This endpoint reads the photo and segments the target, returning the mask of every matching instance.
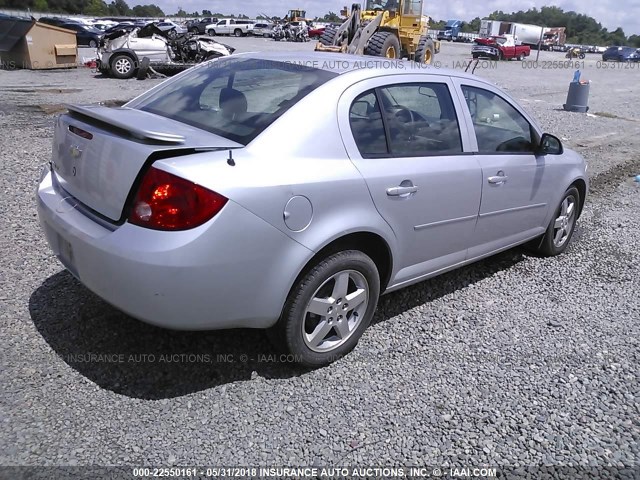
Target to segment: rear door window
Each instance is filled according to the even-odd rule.
[[[383,124],[381,111],[378,104],[375,91],[371,90],[362,94],[355,99],[351,107],[349,117],[351,130],[361,155],[365,158],[384,156],[388,155],[388,147],[384,124]]]

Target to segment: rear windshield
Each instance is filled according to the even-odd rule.
[[[187,74],[161,88],[134,107],[208,131],[245,145],[256,137],[290,108],[315,89],[338,74],[291,63],[253,59],[237,59],[223,59],[191,69]]]

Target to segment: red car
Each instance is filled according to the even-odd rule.
[[[315,39],[319,39],[325,31],[325,27],[318,27],[316,28],[310,28],[309,32],[308,33],[310,38]]]
[[[473,58],[489,58],[493,60],[507,60],[516,59],[521,61],[530,55],[530,47],[525,45],[516,45],[514,35],[505,35],[501,36],[494,36],[486,38],[477,38],[472,48],[472,54]]]

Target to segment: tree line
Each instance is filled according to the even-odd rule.
[[[572,11],[565,12],[562,8],[551,6],[545,6],[540,9],[532,8],[526,11],[520,11],[512,13],[506,13],[502,11],[495,11],[485,18],[495,20],[538,25],[546,27],[566,27],[567,43],[573,44],[607,46],[618,45],[628,45],[640,48],[640,35],[635,34],[628,37],[620,26],[611,33],[592,17]],[[480,28],[481,19],[477,17],[472,20],[463,24],[462,31],[476,34]],[[431,23],[431,28],[441,30],[445,27],[445,20]]]
[[[147,17],[162,17],[166,15],[161,8],[153,4],[129,6],[125,0],[113,0],[108,3],[103,0],[0,0],[0,8],[27,9],[40,12],[47,12],[63,14],[80,14],[92,16],[124,16]]]
[[[511,13],[496,10],[485,18],[493,20],[532,24],[548,27],[566,27],[567,35],[567,43],[587,45],[630,45],[640,48],[640,35],[635,34],[628,37],[620,26],[611,33],[592,17],[572,11],[565,12],[561,7],[546,6],[539,9],[535,8]],[[161,8],[153,4],[129,6],[125,0],[112,0],[108,3],[104,0],[0,0],[0,8],[31,9],[35,11],[72,14],[81,14],[93,16],[125,16],[148,17],[164,17],[165,14]],[[184,17],[223,17],[248,18],[245,14],[231,15],[224,15],[206,10],[190,13],[179,7],[175,16]],[[462,32],[477,33],[480,28],[481,18],[477,17],[472,20],[463,23]],[[333,11],[315,20],[329,22],[341,22],[343,18]],[[430,28],[437,30],[443,30],[446,21],[431,21]],[[267,15],[261,14],[257,19],[267,19]]]

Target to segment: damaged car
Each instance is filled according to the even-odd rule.
[[[104,75],[111,76],[122,79],[127,79],[136,76],[144,78],[147,68],[178,73],[196,64],[216,58],[231,55],[235,49],[206,36],[194,36],[190,34],[184,34],[171,38],[153,23],[143,27],[125,26],[111,33],[105,35],[98,51],[98,69]]]

